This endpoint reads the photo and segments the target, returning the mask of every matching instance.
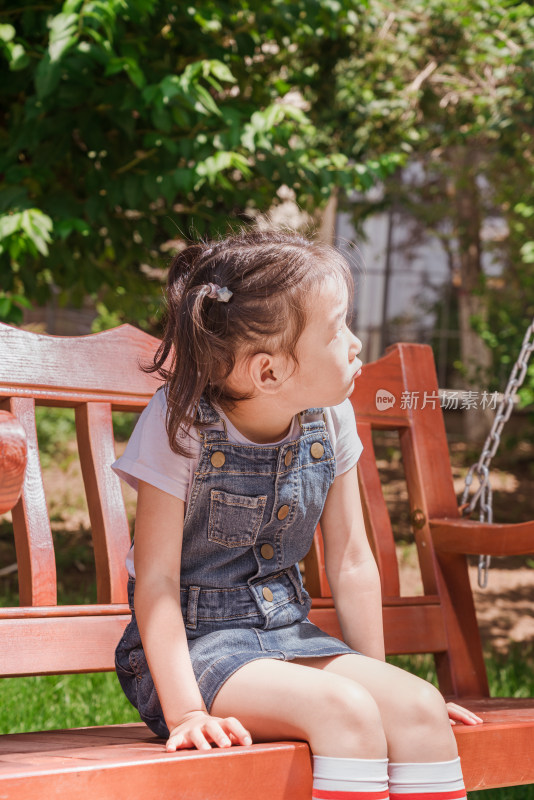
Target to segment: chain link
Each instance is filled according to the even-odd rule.
[[[517,391],[523,383],[527,372],[529,360],[534,349],[534,317],[525,334],[519,354],[511,373],[502,399],[497,409],[492,427],[486,439],[478,462],[472,465],[467,474],[461,502],[463,516],[470,516],[478,505],[479,509],[479,522],[484,523],[492,523],[493,519],[492,494],[489,469],[492,460],[499,446],[503,427],[510,417],[513,409]],[[488,571],[490,564],[490,555],[480,555],[478,565],[478,585],[482,588],[486,588],[488,580]],[[468,503],[471,486],[475,475],[478,480],[479,484]]]

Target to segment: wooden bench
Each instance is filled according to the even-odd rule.
[[[0,323],[0,511],[12,510],[18,564],[20,607],[0,609],[0,676],[19,676],[112,670],[114,648],[129,618],[124,560],[130,537],[119,481],[108,468],[114,457],[112,411],[142,411],[157,385],[153,377],[138,370],[139,359],[148,361],[158,341],[128,325],[89,337],[63,338],[24,332]],[[458,517],[431,349],[425,345],[395,345],[382,359],[365,367],[353,397],[364,447],[359,473],[368,532],[382,575],[386,649],[389,654],[434,653],[441,691],[481,714],[486,724],[475,727],[454,727],[468,790],[534,782],[534,700],[490,699],[464,553],[511,554],[534,551],[534,524],[482,526]],[[111,726],[0,736],[0,797],[20,800],[38,797],[146,800],[167,797],[240,800],[254,795],[257,800],[307,800],[311,797],[311,758],[304,742],[281,742],[207,753],[183,751],[170,755],[143,724]],[[37,448],[34,405],[74,407],[79,451],[91,522],[97,577],[97,604],[75,606],[57,605],[55,555]],[[398,431],[404,463],[412,521],[424,589],[423,596],[401,597],[394,539],[376,465],[371,430]],[[305,563],[306,585],[314,599],[311,620],[336,635],[340,633],[324,569],[320,532]],[[405,391],[431,400],[411,409],[402,400]]]

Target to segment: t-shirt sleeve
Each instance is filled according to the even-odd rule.
[[[122,479],[136,490],[140,479],[186,502],[191,470],[200,447],[198,439],[187,437],[186,441],[190,443],[192,459],[175,453],[170,449],[166,428],[166,402],[164,390],[160,389],[154,395],[140,417],[123,454],[110,467]]]
[[[342,404],[328,409],[327,425],[331,439],[333,443],[336,462],[336,476],[344,473],[356,464],[363,450],[363,446],[358,435],[355,417],[352,405],[348,398]]]

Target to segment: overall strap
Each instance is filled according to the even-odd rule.
[[[228,441],[227,427],[225,422],[204,396],[201,396],[197,408],[196,418],[198,422],[211,425],[221,425],[223,430],[207,430],[199,428],[200,438],[207,442]]]
[[[306,433],[314,431],[322,431],[326,430],[326,418],[323,408],[310,408],[298,414],[299,422],[303,433]]]

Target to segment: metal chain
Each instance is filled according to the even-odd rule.
[[[529,360],[534,348],[534,317],[525,334],[519,354],[511,373],[502,399],[497,409],[493,425],[485,442],[478,462],[472,465],[467,474],[461,502],[462,513],[468,517],[479,505],[479,522],[484,523],[493,523],[492,492],[490,482],[489,467],[500,443],[502,431],[512,412],[517,391],[524,381],[527,371]],[[482,588],[486,588],[488,581],[488,572],[491,558],[487,555],[480,555],[478,565],[478,585]],[[475,475],[480,484],[468,502],[471,485]]]

